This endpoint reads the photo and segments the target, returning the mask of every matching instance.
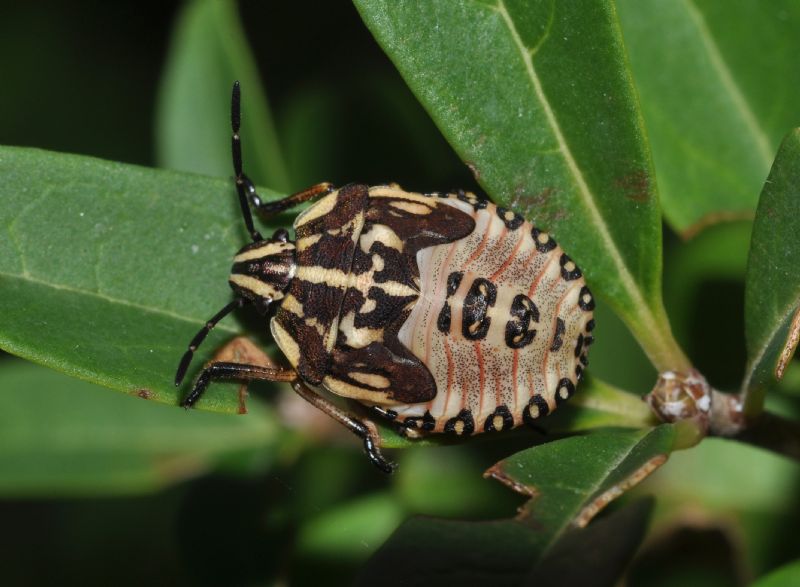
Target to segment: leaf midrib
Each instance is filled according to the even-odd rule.
[[[635,314],[644,323],[644,327],[657,334],[661,337],[662,329],[658,327],[657,322],[650,308],[646,303],[611,235],[609,228],[595,202],[595,197],[588,185],[568,145],[552,108],[545,95],[533,63],[532,50],[525,46],[505,5],[504,0],[498,0],[495,10],[501,15],[522,58],[535,94],[545,113],[547,121],[559,146],[560,151],[574,180],[581,198],[602,240],[607,252],[618,272],[623,289],[628,293],[635,308]],[[544,38],[537,45],[536,49],[543,44]],[[662,348],[670,346],[665,343]]]

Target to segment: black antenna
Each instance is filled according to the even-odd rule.
[[[257,198],[254,185],[250,179],[242,173],[242,163],[241,140],[239,133],[241,124],[241,92],[238,80],[233,83],[231,103],[232,147],[232,155],[235,174],[235,182],[240,204],[247,230],[254,242],[263,241],[263,237],[254,227],[251,210],[248,201],[248,195]]]
[[[195,351],[218,322],[232,311],[237,308],[241,307],[245,301],[243,298],[237,298],[228,304],[210,319],[200,331],[195,335],[181,360],[175,376],[175,384],[177,388],[182,383]]]

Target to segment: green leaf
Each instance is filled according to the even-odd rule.
[[[600,430],[587,435],[567,438],[531,448],[516,454],[496,464],[486,473],[519,492],[532,498],[521,511],[520,520],[536,528],[542,549],[548,549],[569,527],[585,527],[600,510],[628,489],[639,483],[666,461],[677,442],[677,427],[665,424],[652,429],[636,430]]]
[[[389,492],[381,492],[360,498],[319,515],[306,523],[299,534],[296,549],[297,554],[302,558],[321,558],[331,560],[343,559],[353,562],[360,562],[364,560],[385,541],[401,522],[405,512]]]
[[[618,9],[654,157],[665,217],[675,229],[689,235],[711,222],[752,215],[759,190],[771,164],[773,155],[785,132],[800,123],[800,72],[795,57],[800,51],[800,5],[793,0],[777,0],[766,5],[756,1],[731,3],[725,0],[683,0],[669,3],[656,0],[619,0]]]
[[[766,386],[780,379],[797,346],[800,335],[800,242],[797,237],[800,232],[800,217],[797,210],[800,205],[800,129],[796,129],[784,140],[760,197],[752,234],[745,289],[745,326],[748,354],[748,365],[742,387],[745,398],[745,413],[752,416],[761,410]]]
[[[227,282],[232,254],[248,241],[230,181],[101,161],[91,158],[3,146],[0,150],[0,300],[0,348],[89,381],[129,393],[142,393],[157,401],[175,404],[187,390],[188,382],[178,391],[172,382],[177,364],[190,339],[204,322],[232,298]],[[246,329],[230,317],[213,331],[195,358],[193,373],[227,340]],[[203,399],[201,408],[238,412],[238,394],[228,385],[214,385]],[[274,225],[284,224],[286,219],[278,218]]]
[[[800,560],[796,560],[783,566],[752,584],[752,587],[794,587],[800,584]]]
[[[492,2],[442,0],[418,3],[354,0],[364,21],[458,154],[495,201],[514,208],[556,236],[583,269],[590,284],[623,317],[658,369],[686,370],[690,365],[672,338],[661,301],[661,219],[651,164],[613,5],[609,0],[594,0],[578,4],[512,0]]]
[[[615,584],[643,538],[652,503],[644,499],[593,523],[587,528],[570,530],[548,553],[542,550],[535,529],[513,520],[474,522],[413,518],[402,525],[367,563],[356,585],[413,585],[422,587],[442,585],[442,577],[447,577],[447,583],[467,587],[535,585],[541,587],[568,585],[598,586]]]
[[[649,407],[640,396],[622,390],[593,377],[587,377],[581,383],[578,393],[566,403],[540,423],[550,433],[560,433],[582,431],[609,426],[639,428],[657,425],[657,420]]]
[[[218,467],[228,458],[246,456],[262,461],[271,459],[276,448],[278,426],[271,412],[262,407],[253,410],[250,418],[172,409],[136,398],[109,393],[98,387],[19,360],[6,360],[0,370],[0,495],[36,497],[119,494],[149,492]]]
[[[239,79],[242,85],[242,132],[244,169],[254,182],[281,191],[289,191],[290,183],[266,97],[254,58],[247,43],[245,32],[239,21],[235,3],[230,0],[195,0],[186,4],[179,14],[161,84],[158,106],[157,145],[159,164],[165,167],[226,178],[232,175],[230,147],[230,99],[233,81]]]

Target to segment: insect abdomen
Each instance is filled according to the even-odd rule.
[[[476,226],[473,233],[457,242],[423,249],[417,254],[420,276],[420,298],[397,336],[430,370],[437,384],[437,396],[428,403],[394,407],[400,421],[427,418],[429,431],[465,434],[507,429],[547,414],[573,393],[586,363],[587,348],[593,340],[591,335],[594,301],[576,265],[547,234],[540,231],[514,213],[484,202],[477,206],[457,199],[443,200],[474,216]]]

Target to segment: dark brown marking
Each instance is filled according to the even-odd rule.
[[[445,302],[438,316],[437,321],[437,329],[444,334],[449,333],[451,325],[451,308],[449,303]]]
[[[487,316],[489,308],[495,304],[497,292],[496,286],[485,278],[477,278],[473,282],[464,300],[462,319],[462,335],[469,340],[481,340],[487,335],[491,322],[491,318]]]
[[[467,409],[462,409],[457,416],[448,420],[443,430],[448,433],[458,434],[463,436],[471,435],[474,431],[474,419],[471,411]],[[456,427],[458,422],[463,422],[463,427],[462,432],[459,434]]]
[[[446,291],[447,297],[454,295],[458,288],[462,280],[463,276],[463,272],[459,271],[450,273],[447,279],[447,289]]]
[[[535,428],[537,427],[535,420],[547,416],[549,412],[549,406],[544,398],[538,394],[534,394],[531,398],[523,410],[523,421],[528,425]],[[532,413],[531,410],[534,406],[538,409],[538,413]]]
[[[565,401],[574,394],[575,387],[571,380],[566,378],[562,378],[558,383],[555,392],[555,396],[556,404],[558,405]],[[561,393],[562,389],[566,390],[566,397],[562,397]]]
[[[548,240],[543,243],[539,241],[540,235],[544,233],[538,229],[536,227],[532,228],[531,235],[535,243],[536,249],[541,253],[547,253],[557,247],[557,243],[553,237],[548,234]]]
[[[563,343],[563,335],[565,331],[565,325],[564,321],[560,318],[556,318],[556,327],[552,343],[550,349],[551,352],[555,352],[559,350]]]
[[[591,332],[595,329],[596,324],[594,319],[590,319],[587,323],[585,328],[586,332]]]
[[[577,358],[579,357],[583,348],[584,340],[583,334],[579,334],[577,339],[575,348],[574,352],[574,356]]]
[[[436,421],[428,410],[422,417],[409,417],[402,421],[402,425],[406,427],[426,432],[430,432],[434,430],[436,423]]]
[[[408,202],[409,200],[401,198],[382,197],[371,199],[366,216],[365,233],[372,224],[384,224],[393,230],[403,244],[403,253],[414,259],[418,251],[424,248],[455,241],[470,235],[475,230],[475,221],[470,215],[450,205],[432,200],[425,203],[413,202],[431,207],[431,212],[426,214],[418,214],[397,208],[391,205],[394,202]]]
[[[505,342],[508,347],[516,349],[522,348],[528,345],[534,340],[537,331],[534,329],[530,329],[530,322],[539,322],[539,312],[534,302],[529,298],[522,294],[518,294],[513,300],[510,312],[512,317],[506,324],[505,335]]]
[[[580,278],[582,274],[580,270],[577,266],[566,254],[562,254],[560,258],[561,274],[562,278],[567,281],[574,280]],[[566,266],[571,263],[573,267],[572,270],[568,270]]]
[[[578,303],[580,308],[585,311],[591,311],[595,309],[595,303],[594,298],[591,292],[587,286],[583,286],[579,292]],[[589,302],[584,301],[584,297],[588,295],[590,298]]]
[[[495,417],[499,416],[502,418],[503,424],[501,430],[508,430],[514,427],[514,422],[513,417],[507,406],[501,405],[496,408],[494,412],[488,416],[484,424],[484,431],[489,432],[498,430],[494,424]]]
[[[502,207],[497,207],[496,211],[498,216],[503,222],[508,230],[513,231],[517,229],[521,226],[524,221],[524,218],[515,212]],[[506,216],[509,212],[511,215],[510,219],[506,218]]]

